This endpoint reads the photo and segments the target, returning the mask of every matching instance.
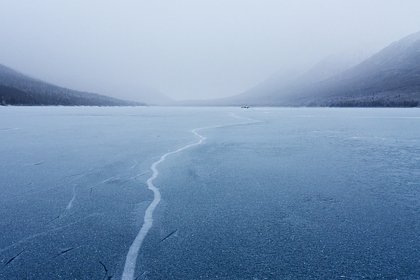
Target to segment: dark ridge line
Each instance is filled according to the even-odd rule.
[[[76,177],[80,177],[78,176],[83,177],[85,175],[89,175],[92,173],[90,172],[81,172],[79,173],[67,175],[61,178],[64,179]]]
[[[139,277],[144,277],[142,276],[147,275],[147,273],[149,272],[145,271],[144,272],[138,275],[134,280],[137,280],[141,278]]]
[[[61,217],[61,214],[59,214],[59,215],[55,217],[51,220],[49,222],[48,221],[46,225],[49,225],[50,224]]]
[[[6,267],[8,265],[19,256],[27,249],[24,249],[16,255],[11,258],[5,263],[4,267]]]
[[[58,254],[53,258],[56,258],[69,252],[79,247],[72,247],[64,250],[63,250]]]
[[[179,230],[177,229],[173,231],[166,236],[162,239],[158,242],[161,243],[165,241],[165,240],[169,238]]]
[[[113,277],[113,275],[108,276],[108,273],[109,271],[103,262],[99,261],[99,262],[102,266],[104,268],[105,274],[103,278],[101,279],[105,280],[106,279],[111,280]]]
[[[94,216],[99,216],[103,214],[104,213],[99,212],[95,212],[95,213],[90,214],[83,217],[77,220],[72,222],[65,225],[55,227],[51,229],[39,232],[21,239],[5,247],[1,248],[0,249],[0,253],[2,253],[22,243],[26,243],[30,240],[37,238],[41,236],[44,236],[53,232],[61,230],[69,227],[79,223],[86,220],[87,219]],[[71,217],[75,214],[71,214],[71,215],[67,217]]]

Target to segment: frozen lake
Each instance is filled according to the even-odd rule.
[[[77,107],[0,107],[0,279],[314,279],[420,279],[420,109],[415,109],[241,108]]]

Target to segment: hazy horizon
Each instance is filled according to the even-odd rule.
[[[278,72],[299,74],[327,56],[344,53],[372,53],[403,37],[420,30],[420,2],[416,1],[354,1],[293,1],[258,1],[254,0],[204,1],[183,0],[174,2],[166,1],[90,1],[57,2],[52,0],[26,1],[0,1],[0,40],[2,47],[0,54],[0,63],[37,78],[69,88],[100,93],[120,98],[141,100],[160,92],[173,99],[204,99],[224,97],[241,93]]]

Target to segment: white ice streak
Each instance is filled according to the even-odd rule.
[[[153,181],[159,176],[158,165],[165,161],[168,156],[179,153],[192,147],[200,145],[206,140],[206,137],[197,132],[205,129],[218,128],[241,125],[257,123],[261,121],[244,117],[237,116],[236,114],[230,113],[231,117],[239,119],[246,120],[246,122],[226,125],[220,125],[197,128],[192,130],[191,133],[198,137],[198,141],[186,145],[176,150],[167,153],[161,156],[159,160],[155,161],[151,166],[152,175],[146,182],[149,190],[153,192],[154,196],[153,200],[147,208],[145,212],[143,225],[129,249],[127,254],[123,272],[122,275],[122,280],[134,280],[136,264],[139,251],[145,238],[153,224],[153,213],[161,199],[161,194],[158,187],[155,186]]]
[[[2,131],[6,131],[19,130],[19,128],[0,128],[0,133]]]
[[[159,203],[161,199],[161,194],[159,190],[152,182],[158,177],[159,173],[157,166],[161,163],[165,161],[168,156],[178,153],[195,146],[202,144],[206,138],[197,132],[204,128],[199,128],[190,131],[200,139],[198,141],[184,146],[176,150],[167,153],[161,156],[159,160],[154,162],[151,166],[152,176],[148,178],[147,183],[148,188],[153,192],[154,196],[152,203],[146,209],[144,218],[144,222],[140,230],[132,244],[126,257],[126,260],[122,277],[123,280],[130,280],[134,279],[134,276],[137,259],[140,248],[147,234],[151,228],[153,224],[153,213],[155,209]]]
[[[67,205],[66,208],[66,210],[70,210],[73,206],[73,204],[76,198],[76,186],[74,186],[73,189],[73,194],[71,199]]]

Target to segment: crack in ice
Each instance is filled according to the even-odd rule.
[[[248,122],[225,125],[220,125],[196,128],[191,131],[194,135],[198,137],[198,141],[186,145],[173,151],[166,153],[151,165],[152,176],[148,178],[146,182],[149,190],[153,191],[154,197],[151,203],[147,208],[145,212],[143,225],[137,235],[129,249],[127,254],[123,272],[122,275],[122,280],[133,280],[135,274],[136,264],[140,249],[147,235],[153,224],[153,213],[160,202],[161,198],[161,194],[158,187],[155,186],[153,181],[159,176],[158,165],[165,161],[168,156],[179,153],[192,147],[200,145],[206,140],[206,137],[198,133],[198,131],[206,129],[217,128],[258,123],[262,121],[260,121],[248,118],[237,116],[236,114],[230,113],[231,117],[245,120]]]
[[[67,212],[69,209],[70,211],[72,207],[77,195],[76,190],[76,186],[73,186],[72,197],[68,204],[67,204],[66,208]]]
[[[205,128],[198,128],[190,131],[200,139],[198,141],[184,146],[176,150],[167,153],[161,156],[159,160],[154,162],[151,167],[152,175],[147,181],[147,185],[149,190],[153,191],[154,197],[152,202],[146,209],[144,218],[144,222],[138,234],[130,247],[129,251],[126,257],[126,260],[122,277],[123,280],[130,280],[134,279],[135,270],[138,254],[141,246],[147,234],[151,228],[153,224],[153,212],[160,202],[161,198],[161,194],[159,190],[152,182],[158,177],[159,173],[157,167],[160,163],[164,162],[167,157],[203,143],[206,138],[197,132],[198,131]]]

